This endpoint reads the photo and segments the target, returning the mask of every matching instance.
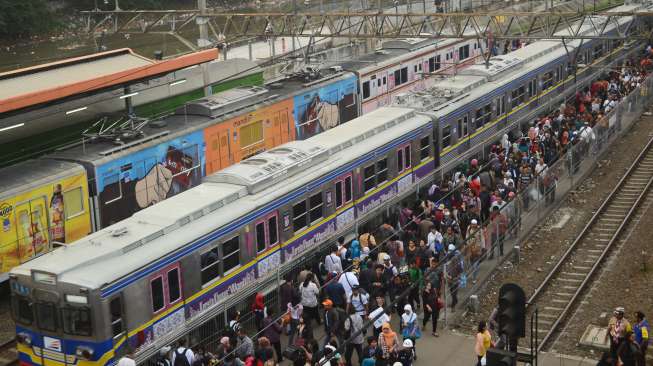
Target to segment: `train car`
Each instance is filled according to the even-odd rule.
[[[239,161],[244,158],[286,142],[306,137],[345,122],[357,116],[358,107],[355,92],[355,75],[344,72],[333,72],[319,77],[305,79],[296,77],[276,82],[263,87],[238,87],[215,95],[190,102],[177,109],[175,114],[159,120],[153,120],[140,130],[142,136],[133,140],[119,142],[99,138],[66,147],[50,155],[50,158],[80,163],[86,168],[89,180],[94,230],[103,228],[130,216],[135,212],[199,184],[202,177]]]
[[[427,91],[396,96],[393,105],[415,108],[426,113],[438,121],[441,145],[441,164],[444,171],[453,168],[463,156],[480,155],[490,142],[497,141],[504,133],[519,132],[520,124],[529,123],[535,118],[556,108],[576,91],[597,78],[604,72],[602,67],[633,55],[637,50],[624,50],[621,43],[595,39],[582,42],[578,40],[568,42],[566,47],[559,41],[539,41],[507,54],[490,58],[488,67],[482,64],[471,66],[461,71],[453,78],[438,81]],[[577,53],[584,65],[575,73],[570,65],[572,57]],[[589,21],[580,28],[582,34],[590,35],[597,30]],[[606,25],[605,31],[608,35],[616,33],[615,24]],[[596,18],[590,22],[600,24],[606,19]],[[638,9],[637,6],[619,7],[628,10]]]
[[[432,120],[409,109],[384,108],[306,140],[290,142],[243,161],[206,178],[204,183],[136,213],[130,218],[92,234],[72,245],[57,249],[13,269],[10,275],[14,316],[16,320],[19,358],[22,365],[106,365],[114,363],[128,346],[136,349],[141,359],[204,319],[210,319],[223,311],[225,304],[242,301],[260,286],[276,281],[277,269],[288,269],[297,258],[332,241],[333,237],[353,229],[356,221],[383,211],[395,200],[407,195],[436,168],[433,157],[437,154]]]
[[[0,170],[0,219],[2,223],[2,230],[0,234],[0,281],[5,281],[11,268],[28,260],[48,252],[54,244],[70,243],[81,238],[90,233],[90,211],[88,205],[88,190],[86,173],[82,167],[76,164],[45,159],[31,160]]]
[[[356,73],[358,77],[358,87],[361,100],[361,114],[367,113],[380,107],[390,105],[396,95],[407,92],[423,90],[433,85],[438,79],[431,76],[435,74],[450,75],[465,67],[475,63],[482,58],[483,52],[486,51],[485,40],[482,45],[478,40],[464,40],[448,39],[444,40],[426,39],[398,39],[384,42],[380,49],[371,54],[340,64],[342,68]]]

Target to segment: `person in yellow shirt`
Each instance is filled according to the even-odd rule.
[[[481,366],[481,360],[485,355],[487,351],[491,346],[491,335],[488,329],[487,330],[487,325],[485,321],[480,321],[478,325],[478,330],[476,336],[475,350],[477,357],[477,366]]]

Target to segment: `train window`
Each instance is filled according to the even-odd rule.
[[[377,79],[377,87],[381,87],[381,79]]]
[[[153,313],[156,313],[160,311],[165,307],[165,303],[163,287],[163,280],[161,276],[159,276],[151,281],[151,283],[152,307]]]
[[[469,54],[470,50],[469,49],[469,45],[466,45],[459,48],[459,60],[463,60],[469,58]]]
[[[430,58],[429,59],[429,72],[433,72],[441,68],[441,57],[442,56],[438,55]]]
[[[219,262],[218,249],[219,248],[215,247],[207,252],[201,255],[201,271],[202,283],[203,285],[211,281],[216,278],[220,276],[219,269]]]
[[[476,111],[475,120],[475,125],[477,129],[482,127],[486,124],[490,122],[491,122],[491,115],[492,111],[491,104],[488,104],[483,107],[479,109]]]
[[[273,245],[277,243],[278,242],[277,221],[277,216],[276,215],[269,218],[268,221],[269,241],[269,245]]]
[[[363,99],[366,99],[370,97],[370,83],[371,82],[367,81],[363,83]]]
[[[422,71],[422,64],[421,62],[418,66],[419,71]]]
[[[92,333],[91,316],[89,308],[83,307],[79,308],[75,307],[66,307],[62,309],[62,316],[64,333],[73,335],[90,336]]]
[[[224,268],[224,272],[225,274],[231,270],[239,266],[240,262],[239,254],[240,250],[239,237],[237,236],[223,243],[222,247],[223,255],[222,259]]]
[[[512,99],[511,104],[512,108],[514,108],[518,106],[524,102],[525,96],[525,86],[520,86],[520,87],[512,91],[511,96]]]
[[[112,331],[113,338],[117,337],[123,333],[122,316],[122,306],[120,297],[115,297],[117,298],[112,299],[109,305]]]
[[[352,201],[353,197],[352,182],[352,178],[351,176],[347,176],[344,181],[345,185],[345,203]]]
[[[255,230],[256,232],[257,251],[261,252],[266,249],[265,234],[265,223],[263,222],[259,222],[256,226]]]
[[[320,191],[319,193],[312,195],[309,200],[310,206],[310,223],[313,223],[319,220],[323,217],[323,201],[322,194]]]
[[[394,77],[395,87],[399,86],[401,83],[401,71],[399,70],[395,70],[394,73]]]
[[[109,204],[121,199],[122,197],[122,188],[121,181],[118,173],[112,174],[104,177],[104,181],[105,191],[104,189],[105,197],[105,204]],[[116,183],[117,189],[115,188],[108,190],[105,188]]]
[[[342,207],[343,203],[343,182],[341,181],[337,181],[335,185],[336,203],[336,208]]]
[[[598,45],[594,47],[592,56],[594,60],[602,56],[603,54],[603,45],[604,44],[600,43]],[[601,42],[600,40],[599,42]]]
[[[451,126],[446,126],[442,128],[442,147],[445,148],[451,145]]]
[[[23,324],[28,325],[32,324],[34,320],[34,316],[31,302],[28,298],[18,295],[14,295],[12,300],[13,310],[14,316],[16,321]]]
[[[81,187],[77,187],[63,193],[64,203],[65,219],[68,220],[83,213],[84,209],[82,189]]]
[[[181,290],[180,286],[179,269],[175,268],[167,272],[168,288],[168,299],[169,304],[173,304],[181,298]]]
[[[243,148],[262,142],[264,138],[263,135],[263,121],[261,120],[240,128],[240,144],[241,148]]]
[[[297,232],[307,226],[307,218],[306,216],[307,212],[306,201],[301,201],[293,206],[293,231]]]
[[[420,161],[423,161],[429,157],[429,148],[430,150],[429,141],[429,137],[428,135],[423,137],[420,140]]]
[[[414,65],[414,71],[416,74],[418,70],[418,66],[416,65]]]
[[[364,168],[364,191],[367,192],[374,188],[375,186],[375,165],[373,164]]]
[[[387,181],[388,176],[387,171],[387,158],[384,158],[376,162],[376,174],[377,180],[376,178],[377,185],[379,185],[384,182]]]
[[[554,79],[554,73],[552,72],[547,72],[542,75],[542,89],[544,90],[548,89],[553,85]]]
[[[36,308],[37,322],[39,328],[43,330],[52,331],[57,331],[57,313],[56,308],[54,303],[48,302],[40,302],[36,304]]]
[[[408,82],[408,69],[409,68],[405,67],[401,69],[401,84]]]
[[[397,150],[397,172],[399,173],[403,171],[404,161],[403,148],[401,148]]]

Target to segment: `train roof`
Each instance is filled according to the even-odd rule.
[[[489,68],[483,63],[470,66],[460,71],[458,75],[444,76],[427,90],[400,94],[393,101],[393,105],[397,106],[415,108],[420,111],[430,114],[437,118],[441,118],[453,113],[468,103],[472,103],[486,95],[525,76],[531,72],[566,55],[582,45],[580,40],[567,41],[566,48],[562,41],[540,40],[507,54],[492,57],[489,61]],[[607,18],[602,16],[587,17],[583,24],[578,25],[582,34],[595,34]],[[624,5],[610,11],[630,11],[640,9],[642,5]],[[607,25],[606,31],[616,27],[615,23],[611,22]],[[566,29],[556,33],[564,36]],[[628,20],[621,20],[620,27]]]
[[[19,193],[33,189],[49,183],[54,183],[62,179],[78,174],[83,173],[84,169],[80,165],[73,163],[48,159],[37,159],[25,161],[5,168],[0,169],[0,200],[9,198]]]
[[[248,222],[261,215],[256,210],[272,204],[278,199],[294,191],[319,186],[317,180],[350,162],[369,154],[373,154],[391,142],[423,126],[430,124],[430,118],[417,114],[412,109],[396,108],[382,108],[311,138],[282,145],[264,155],[272,160],[283,161],[290,165],[294,164],[288,156],[300,150],[306,151],[317,148],[328,151],[327,155],[309,169],[295,169],[283,174],[280,179],[264,187],[257,187],[258,182],[237,184],[224,182],[236,176],[245,177],[253,171],[247,162],[261,157],[253,157],[206,178],[204,183],[136,213],[132,217],[94,233],[70,245],[50,252],[12,269],[13,274],[30,276],[32,271],[49,273],[57,276],[57,281],[76,284],[91,289],[101,288],[172,253],[179,252],[189,246],[194,241],[220,228],[226,235],[242,227],[236,221]],[[275,157],[274,150],[281,151]]]
[[[413,58],[416,55],[425,52],[429,47],[434,48],[442,47],[461,41],[456,39],[434,39],[412,38],[406,38],[404,39],[396,39],[384,42],[380,48],[371,53],[363,55],[355,59],[337,63],[345,70],[354,71],[363,74],[377,70],[381,67],[391,65],[400,61]]]
[[[327,69],[321,71],[320,78],[313,80],[307,80],[297,76],[267,84],[263,87],[253,86],[238,87],[196,100],[191,101],[180,107],[172,114],[159,119],[152,120],[149,124],[142,128],[143,136],[123,144],[116,144],[111,141],[101,140],[92,142],[87,139],[77,143],[62,148],[47,157],[87,163],[98,166],[107,162],[185,135],[262,108],[292,97],[306,93],[312,88],[319,88],[338,79],[343,80],[354,76],[350,73]]]

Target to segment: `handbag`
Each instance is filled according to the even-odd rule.
[[[415,317],[414,321],[409,322],[407,326],[402,329],[402,335],[404,339],[410,338],[414,339],[418,339],[421,338],[421,331]]]
[[[438,310],[439,310],[443,309],[445,306],[444,302],[442,298],[438,297],[437,300],[437,305],[436,303]]]

